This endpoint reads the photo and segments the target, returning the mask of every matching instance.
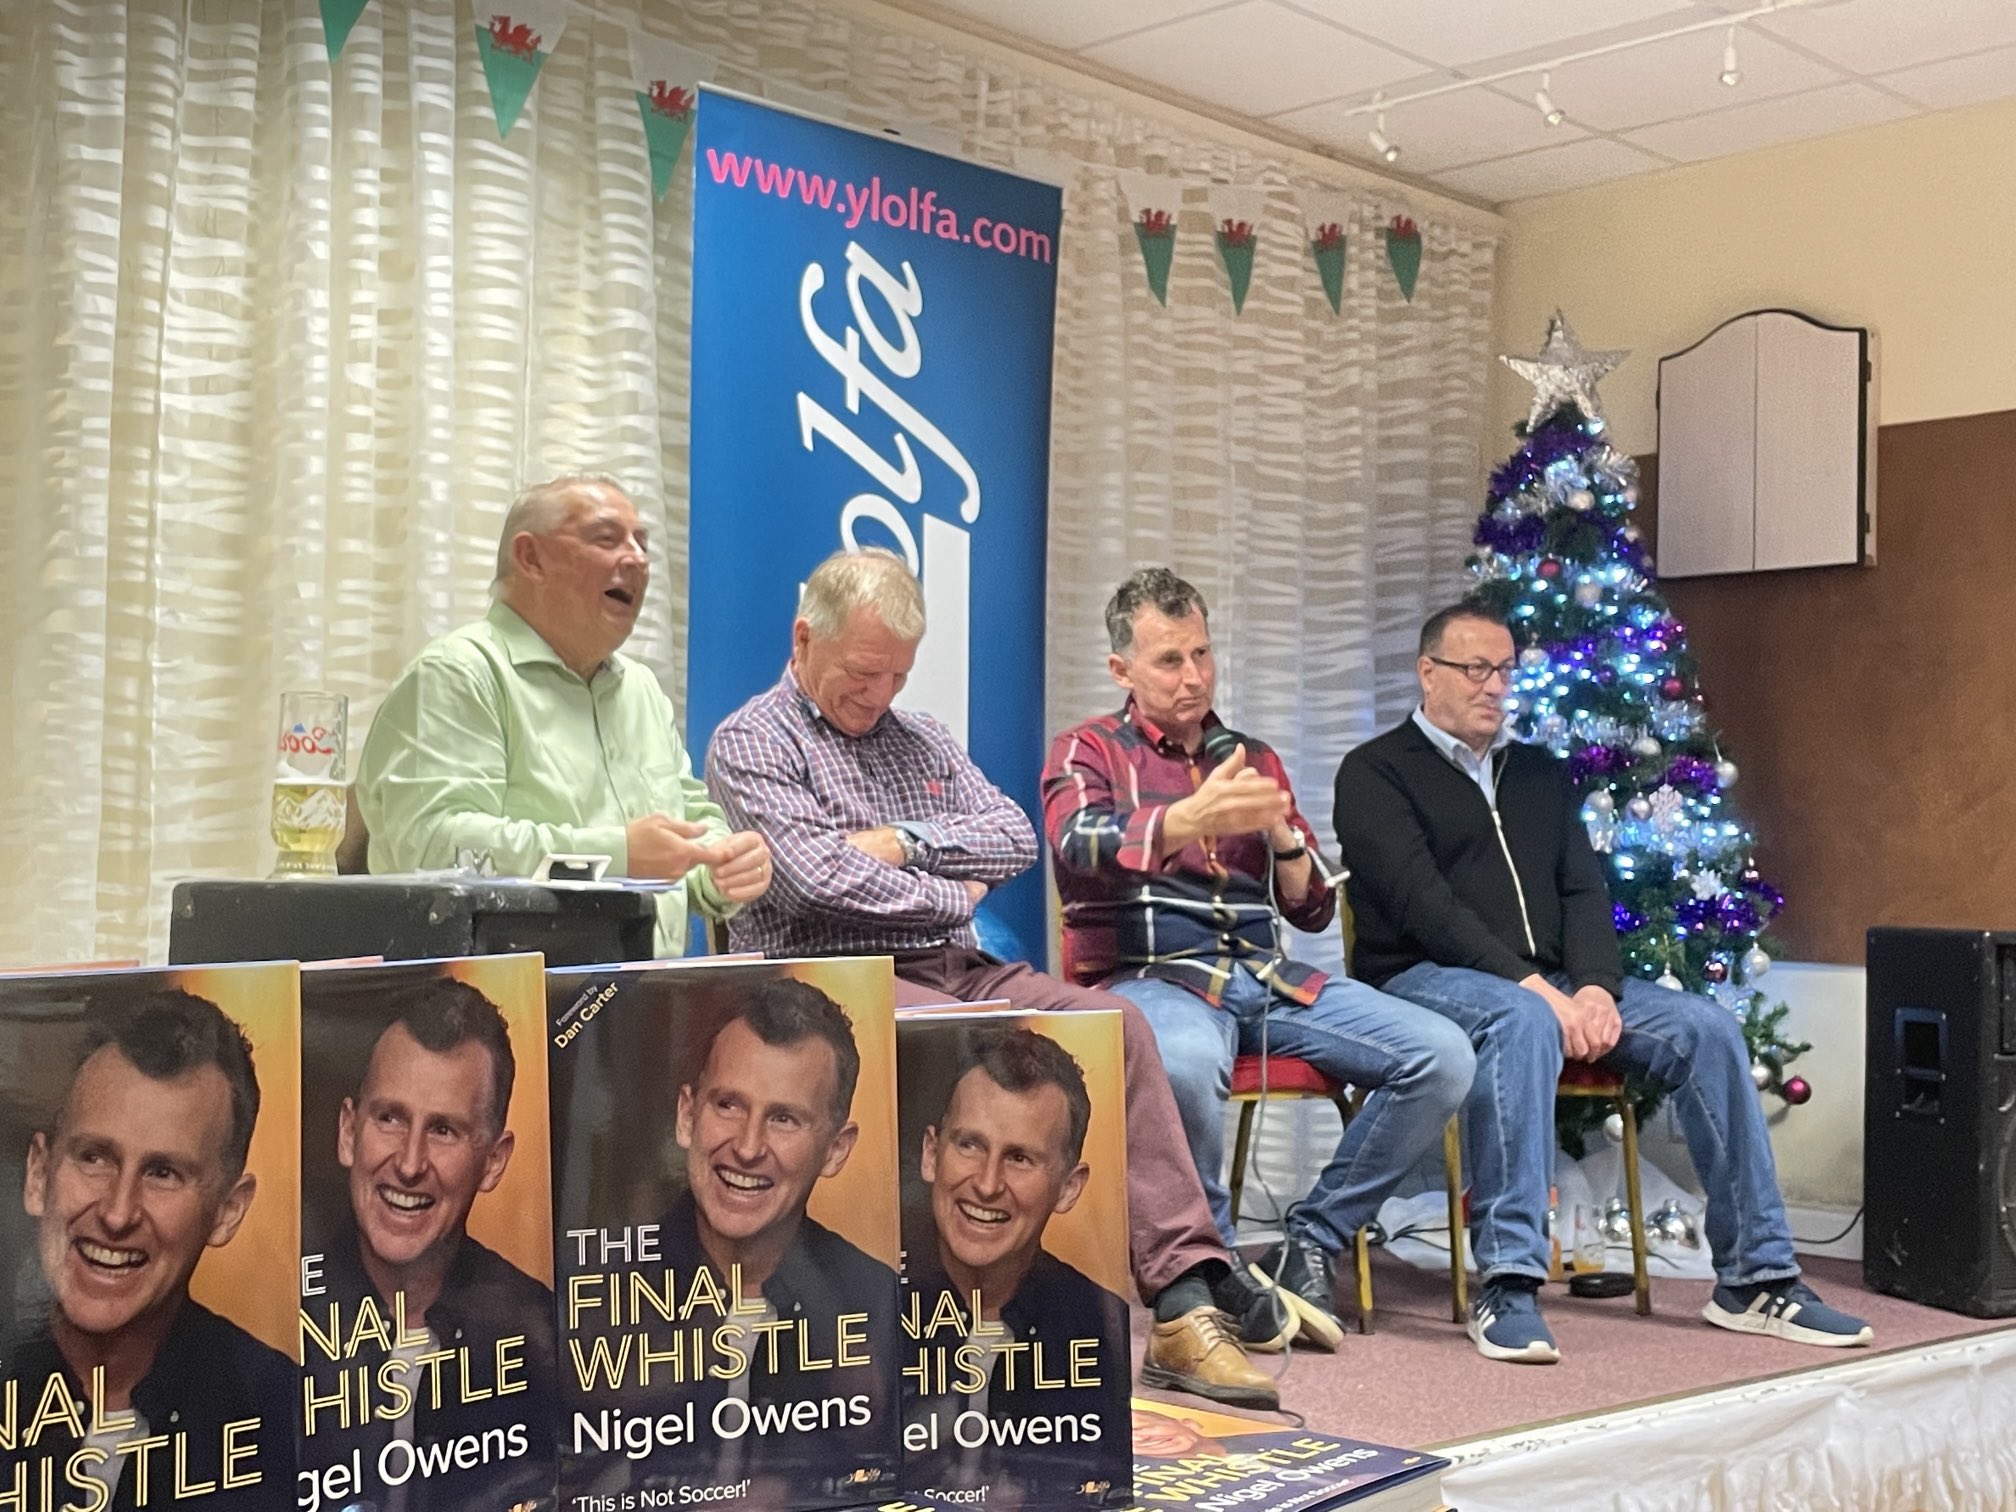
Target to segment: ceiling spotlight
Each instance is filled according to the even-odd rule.
[[[1551,74],[1543,72],[1540,87],[1535,93],[1534,100],[1546,125],[1550,127],[1559,126],[1565,120],[1565,114],[1553,101],[1549,92],[1551,84]]]
[[[1397,161],[1401,154],[1401,148],[1385,135],[1385,116],[1382,110],[1377,116],[1375,127],[1368,132],[1368,141],[1375,153],[1384,161],[1390,164]]]
[[[1718,79],[1725,87],[1736,87],[1741,81],[1741,73],[1738,65],[1735,28],[1731,27],[1727,32],[1722,60],[1722,69]]]

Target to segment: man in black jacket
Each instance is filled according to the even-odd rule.
[[[1471,600],[1434,614],[1423,628],[1417,665],[1423,703],[1409,720],[1346,756],[1337,775],[1335,819],[1356,927],[1353,972],[1377,987],[1445,1015],[1471,1033],[1478,1067],[1464,1113],[1472,1195],[1472,1247],[1483,1279],[1468,1331],[1486,1358],[1549,1363],[1559,1357],[1534,1295],[1548,1272],[1544,1220],[1552,1164],[1554,1091],[1564,1056],[1652,1077],[1670,1089],[1676,1116],[1707,1193],[1706,1229],[1719,1282],[1703,1316],[1722,1327],[1830,1347],[1869,1343],[1868,1325],[1826,1306],[1800,1279],[1743,1035],[1733,1015],[1707,999],[1624,976],[1605,879],[1564,764],[1543,749],[1513,742],[1503,703],[1515,662],[1512,634],[1486,605]]]

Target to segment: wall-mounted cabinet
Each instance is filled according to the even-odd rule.
[[[1665,578],[1871,563],[1875,556],[1874,338],[1866,328],[1835,327],[1787,310],[1760,310],[1730,319],[1693,346],[1659,361],[1658,571]]]

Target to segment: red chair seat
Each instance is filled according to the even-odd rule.
[[[1340,1090],[1339,1085],[1307,1062],[1293,1057],[1275,1055],[1266,1057],[1266,1089],[1269,1094],[1303,1094],[1331,1098]],[[1230,1087],[1232,1096],[1256,1096],[1262,1091],[1262,1057],[1255,1055],[1240,1055],[1235,1058]]]
[[[1569,1059],[1564,1061],[1558,1084],[1561,1088],[1578,1090],[1593,1095],[1615,1095],[1622,1087],[1622,1077],[1594,1063]]]

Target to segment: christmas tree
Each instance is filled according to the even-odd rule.
[[[1719,1000],[1743,1023],[1756,1084],[1794,1104],[1806,1102],[1811,1087],[1784,1068],[1807,1047],[1783,1036],[1784,1003],[1769,1003],[1758,985],[1771,966],[1771,943],[1765,931],[1785,901],[1753,864],[1753,838],[1729,799],[1739,773],[1708,724],[1684,630],[1658,589],[1651,560],[1630,517],[1638,498],[1636,465],[1610,445],[1594,385],[1627,354],[1586,351],[1557,310],[1537,358],[1502,358],[1536,387],[1519,449],[1494,472],[1469,563],[1477,595],[1505,618],[1520,650],[1507,701],[1516,734],[1567,758],[1593,846],[1604,857],[1626,972]],[[1563,1147],[1576,1156],[1605,1113],[1595,1100],[1568,1097],[1556,1107]],[[1641,1119],[1655,1109],[1663,1088],[1634,1081],[1630,1090]]]

